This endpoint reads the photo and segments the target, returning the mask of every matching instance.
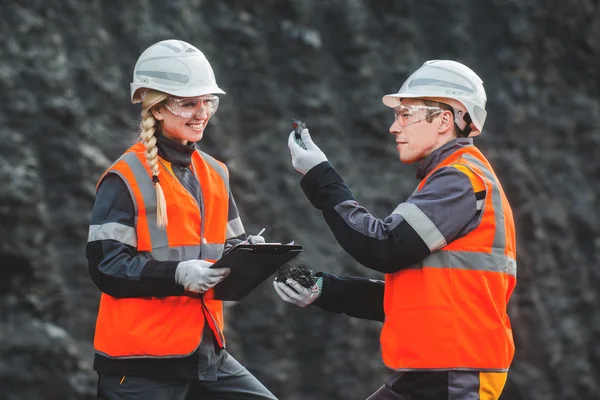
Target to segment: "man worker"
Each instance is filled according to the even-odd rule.
[[[419,183],[413,194],[383,219],[376,218],[359,204],[346,184],[304,129],[301,136],[305,149],[296,142],[292,131],[288,142],[294,168],[303,174],[301,186],[313,206],[322,211],[323,217],[339,243],[354,259],[367,268],[385,273],[385,282],[355,277],[342,277],[322,272],[316,274],[316,284],[307,289],[292,279],[273,283],[282,300],[304,307],[313,304],[325,310],[384,322],[380,338],[383,363],[393,371],[387,382],[368,399],[429,400],[497,400],[503,389],[514,352],[514,345],[507,304],[516,284],[516,249],[513,213],[498,179],[488,161],[473,143],[472,137],[481,134],[486,118],[486,94],[480,77],[464,64],[449,60],[434,60],[426,62],[405,81],[398,92],[383,97],[383,103],[395,111],[395,119],[389,130],[394,137],[402,163],[420,163],[417,175]]]

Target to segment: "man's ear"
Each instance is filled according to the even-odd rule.
[[[440,119],[440,123],[439,130],[438,128],[439,133],[443,133],[447,131],[448,129],[452,129],[453,127],[454,122],[452,118],[452,113],[450,112],[443,112]]]
[[[163,120],[164,118],[162,114],[162,110],[160,105],[156,105],[151,108],[151,111],[155,119],[159,121]]]

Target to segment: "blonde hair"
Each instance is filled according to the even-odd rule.
[[[157,208],[156,213],[157,225],[161,228],[165,229],[168,223],[166,198],[159,181],[158,149],[156,145],[157,141],[155,134],[159,123],[154,117],[151,110],[155,106],[167,98],[167,94],[150,89],[147,89],[142,92],[142,106],[140,128],[139,136],[146,149],[145,155],[147,164],[151,171],[156,193],[156,204]]]

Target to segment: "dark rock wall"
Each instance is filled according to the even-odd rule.
[[[0,399],[93,399],[96,378],[91,368],[93,331],[99,294],[88,277],[84,251],[96,180],[106,167],[134,140],[139,109],[129,103],[129,84],[136,57],[150,44],[169,37],[189,41],[203,50],[211,62],[219,83],[227,92],[199,147],[228,163],[234,189],[249,234],[266,227],[266,238],[273,241],[296,240],[307,248],[298,263],[315,269],[375,277],[342,252],[316,210],[311,207],[299,187],[300,176],[292,169],[286,144],[292,116],[307,121],[314,138],[346,180],[362,204],[382,218],[413,191],[415,167],[399,163],[392,137],[387,132],[393,114],[380,103],[381,95],[397,90],[408,74],[429,58],[452,58],[470,65],[482,76],[488,95],[488,123],[477,143],[496,168],[514,208],[517,223],[519,283],[510,305],[517,351],[503,400],[559,400],[600,398],[600,250],[598,201],[600,193],[600,3],[596,0],[434,0],[422,1],[380,0],[172,0],[86,1],[0,0],[0,290]],[[239,303],[227,305],[229,350],[282,399],[362,399],[376,389],[387,376],[378,352],[379,324],[290,306],[280,301],[267,283]]]

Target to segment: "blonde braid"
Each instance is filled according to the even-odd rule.
[[[150,168],[152,173],[152,180],[153,180],[156,192],[156,204],[157,208],[156,215],[158,228],[159,227],[164,229],[168,224],[166,199],[158,178],[159,173],[158,156],[157,157],[158,150],[156,146],[157,140],[154,134],[155,134],[157,122],[150,110],[151,107],[144,107],[141,114],[142,118],[140,125],[140,138],[146,149],[145,155],[147,164]]]

